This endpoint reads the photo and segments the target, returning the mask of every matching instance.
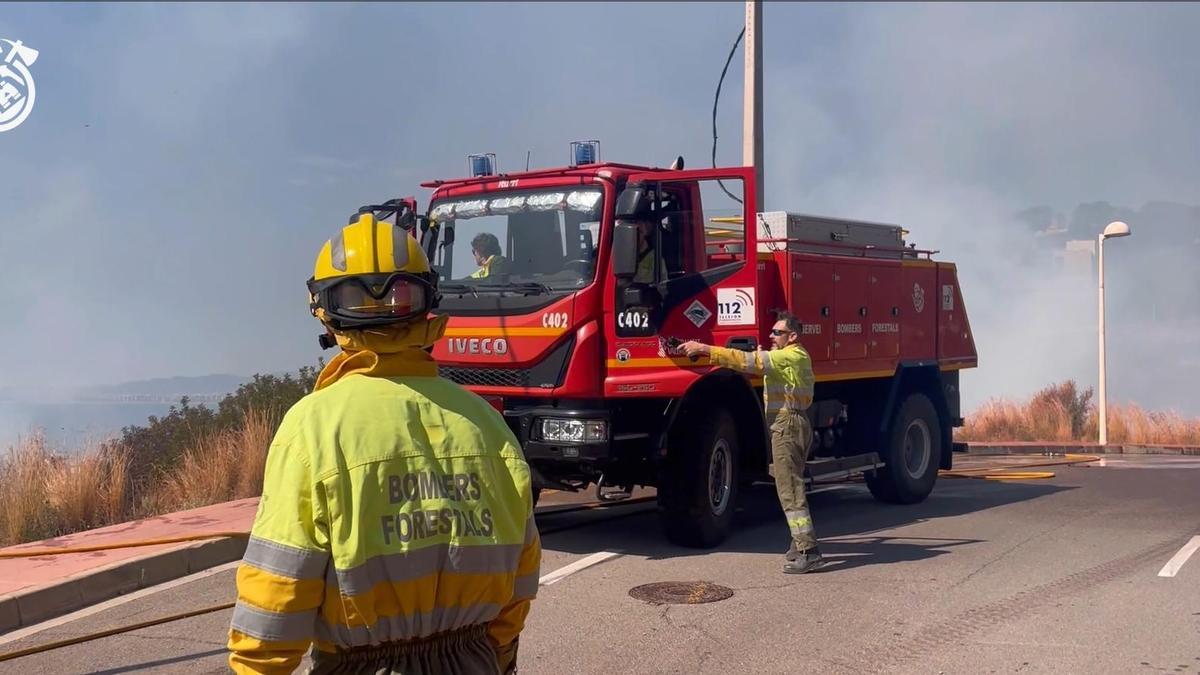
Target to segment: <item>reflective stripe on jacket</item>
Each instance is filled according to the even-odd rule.
[[[799,345],[791,344],[783,348],[766,351],[757,350],[752,352],[716,347],[711,347],[710,363],[764,376],[764,406],[768,421],[782,409],[804,411],[812,404],[815,379],[809,354]]]
[[[516,439],[498,412],[481,398],[439,377],[351,375],[303,398],[286,415],[268,452],[263,493],[247,550],[237,574],[238,599],[230,629],[230,664],[236,672],[292,672],[313,640],[324,651],[412,639],[476,624],[486,624],[490,643],[502,650],[519,635],[538,585],[540,542],[533,518],[529,470]]]

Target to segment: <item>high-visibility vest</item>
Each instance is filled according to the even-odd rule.
[[[497,262],[498,266],[508,261],[501,256],[493,255],[488,258],[479,269],[469,275],[470,278],[486,278],[490,275],[492,264]]]
[[[640,252],[634,278],[634,282],[645,283],[655,283],[655,271],[656,263],[660,273],[659,280],[664,282],[667,278],[667,270],[664,259],[657,255],[655,249],[649,248]]]
[[[758,350],[750,352],[740,350],[716,347],[711,348],[710,361],[715,364],[762,376],[764,380],[764,408],[769,420],[782,409],[804,411],[812,404],[815,380],[810,355],[799,344],[790,344],[782,348],[765,351]]]
[[[491,643],[501,649],[518,637],[538,585],[540,542],[533,517],[530,472],[517,440],[498,412],[487,402],[446,379],[426,376],[377,377],[350,375],[304,397],[286,413],[268,453],[262,497],[245,556],[237,574],[238,599],[230,631],[230,664],[236,672],[291,672],[312,642],[325,651],[407,640],[484,623]]]

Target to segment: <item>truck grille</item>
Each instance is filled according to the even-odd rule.
[[[568,360],[574,345],[574,337],[565,340],[543,359],[528,368],[498,367],[480,367],[439,365],[439,375],[463,386],[509,387],[531,389],[547,389],[562,385]]]
[[[527,387],[531,381],[531,371],[527,369],[478,368],[442,366],[438,368],[440,375],[460,385],[467,386]]]

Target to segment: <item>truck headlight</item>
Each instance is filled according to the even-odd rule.
[[[540,435],[542,440],[554,442],[590,442],[607,440],[608,436],[607,423],[603,420],[588,420],[553,418],[543,418],[540,422]]]

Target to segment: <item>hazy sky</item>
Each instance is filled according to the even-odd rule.
[[[528,150],[534,166],[563,165],[572,139],[600,138],[605,159],[664,166],[681,153],[693,168],[710,163],[712,92],[743,17],[742,3],[540,4],[7,5],[0,16],[0,36],[38,48],[36,109],[20,128],[0,134],[0,252],[4,253],[1,337],[10,355],[0,385],[26,388],[110,383],[161,376],[285,371],[316,362],[318,325],[307,312],[305,285],[317,248],[359,205],[406,194],[428,195],[418,181],[464,174],[468,153],[495,151],[502,170],[522,166]],[[1051,273],[1018,262],[1034,240],[1011,217],[1020,209],[1043,204],[1068,213],[1080,202],[1103,200],[1136,209],[1154,199],[1200,205],[1200,45],[1200,6],[1178,5],[767,4],[764,13],[767,207],[899,223],[913,231],[910,240],[958,263],[983,366],[963,379],[966,404],[997,395],[1023,396],[1059,378],[1095,383],[1095,298],[1092,283],[1050,287]],[[1195,323],[1129,326],[1110,305],[1110,387],[1115,398],[1137,398],[1200,413],[1191,392],[1199,369]],[[725,81],[721,102],[719,163],[740,164],[741,49]],[[1150,269],[1153,260],[1119,244],[1111,249],[1109,265]],[[1195,288],[1171,290],[1182,303],[1199,303]],[[1137,238],[1153,236],[1147,223],[1132,223]]]

